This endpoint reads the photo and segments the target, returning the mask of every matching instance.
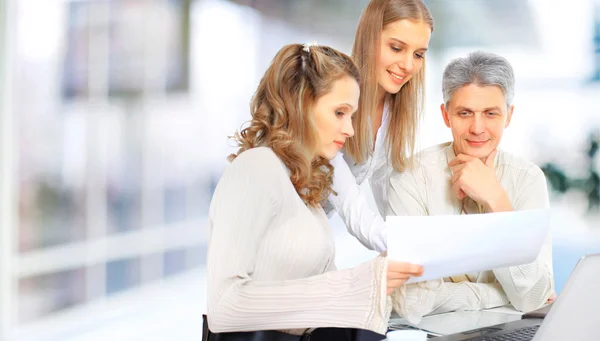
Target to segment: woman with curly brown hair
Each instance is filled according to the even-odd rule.
[[[208,325],[216,340],[300,340],[315,328],[326,327],[366,329],[381,334],[386,332],[391,306],[388,295],[407,280],[409,275],[418,276],[423,272],[420,266],[387,260],[384,254],[352,269],[336,270],[334,263],[334,238],[321,204],[331,191],[333,169],[330,162],[354,133],[351,118],[357,109],[360,91],[358,70],[349,57],[331,48],[324,46],[294,44],[283,47],[275,57],[262,79],[252,100],[250,125],[234,137],[239,146],[238,152],[230,156],[231,162],[215,190],[209,213],[209,229],[211,234],[208,253]]]

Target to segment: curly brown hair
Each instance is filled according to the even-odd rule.
[[[324,46],[314,46],[306,47],[300,44],[291,44],[283,47],[274,58],[262,79],[251,101],[251,119],[248,126],[230,138],[234,140],[239,148],[237,152],[228,156],[228,160],[232,161],[243,152],[254,147],[270,147],[290,171],[290,179],[300,197],[307,205],[318,206],[332,191],[333,168],[327,159],[316,156],[319,139],[313,120],[312,109],[318,99],[330,91],[336,81],[348,75],[359,83],[359,72],[350,57],[330,47]]]

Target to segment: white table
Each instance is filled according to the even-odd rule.
[[[390,326],[401,326],[402,329],[420,329],[432,335],[436,336],[447,335],[509,322],[521,319],[522,313],[509,306],[495,308],[481,311],[459,311],[427,316],[417,325],[411,324],[403,318],[392,318],[390,322]]]

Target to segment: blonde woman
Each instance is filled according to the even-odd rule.
[[[425,58],[434,25],[429,11],[421,0],[371,0],[361,15],[356,33],[352,56],[361,74],[360,88],[361,97],[354,124],[355,136],[349,140],[344,149],[332,162],[335,170],[333,190],[337,195],[331,194],[325,207],[329,215],[335,208],[350,232],[367,248],[380,252],[387,250],[386,227],[384,219],[388,203],[387,189],[392,171],[401,172],[411,165],[409,161],[415,150],[415,143],[418,125],[423,108],[424,97]],[[393,294],[394,309],[399,315],[414,323],[418,323],[432,300],[431,290],[436,288],[440,283],[431,281],[401,287]],[[379,212],[370,209],[360,186],[365,181],[369,182]],[[411,274],[398,274],[408,278]]]
[[[325,327],[362,329],[381,334],[386,332],[391,306],[388,296],[411,276],[419,276],[423,269],[416,265],[389,261],[383,255],[351,269],[337,271],[334,264],[334,239],[321,203],[331,191],[333,172],[330,162],[354,134],[351,119],[358,108],[360,90],[358,70],[349,57],[329,47],[294,44],[283,47],[277,54],[261,81],[252,101],[250,126],[234,136],[240,149],[230,157],[231,162],[216,188],[209,211],[210,238],[207,263],[208,291],[208,326],[203,336],[209,340],[303,340],[314,328]],[[312,340],[345,338],[345,333],[321,333],[316,332]]]
[[[361,16],[356,32],[352,56],[362,76],[360,84],[361,98],[354,124],[355,135],[346,145],[342,154],[332,162],[336,170],[333,188],[338,195],[329,195],[328,212],[335,208],[352,234],[367,248],[381,252],[387,249],[383,217],[387,206],[387,190],[390,175],[393,170],[401,172],[408,166],[408,161],[414,151],[417,128],[423,107],[425,57],[433,27],[433,20],[427,8],[421,0],[371,0]],[[369,210],[359,186],[365,181],[369,181],[379,213]]]

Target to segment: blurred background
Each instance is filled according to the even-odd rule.
[[[249,100],[270,60],[284,44],[317,41],[350,54],[357,21],[368,0],[0,0],[0,340],[200,340],[202,314],[205,310],[206,215],[213,190],[227,164],[225,157],[234,150],[227,139],[249,118]],[[558,293],[580,256],[600,250],[600,0],[426,0],[436,22],[427,62],[427,107],[419,138],[419,149],[452,139],[439,114],[442,69],[450,59],[478,49],[500,53],[514,65],[517,79],[514,117],[501,146],[538,164],[546,172],[553,205],[554,266]],[[374,256],[348,235],[337,216],[331,220],[337,239],[337,263],[340,268],[353,266]]]

